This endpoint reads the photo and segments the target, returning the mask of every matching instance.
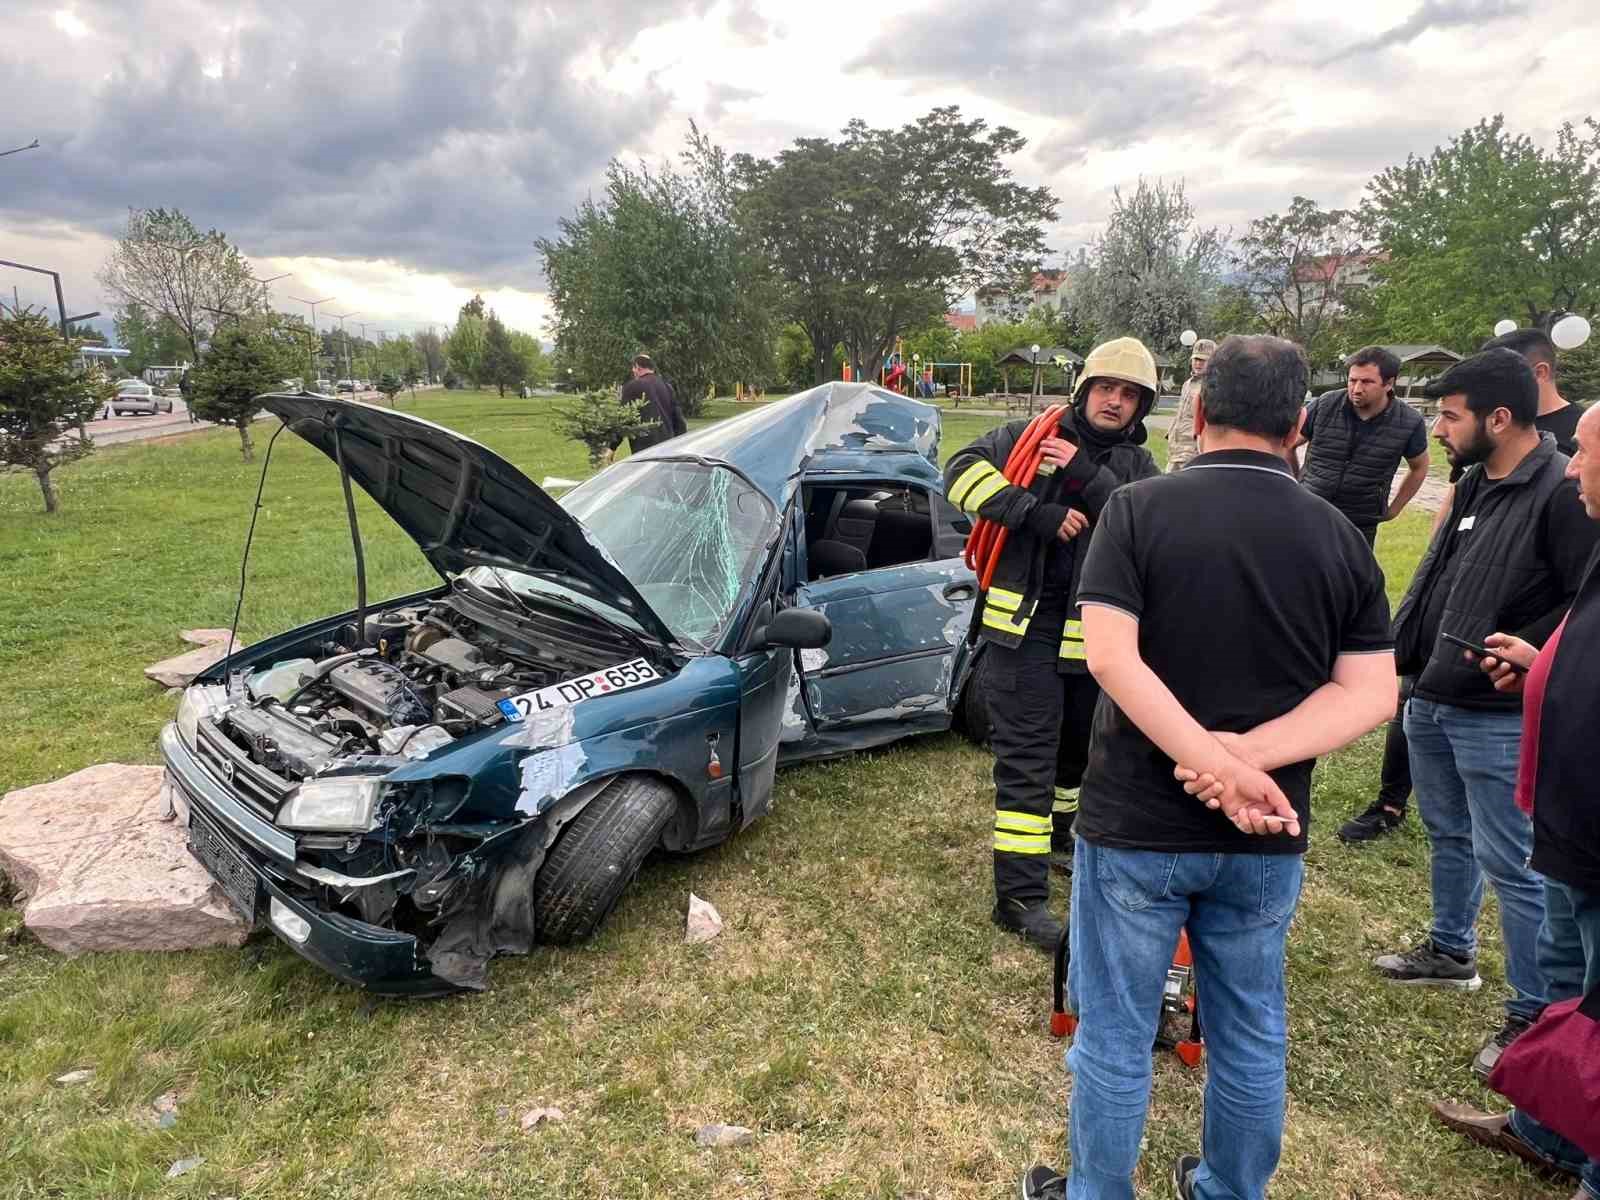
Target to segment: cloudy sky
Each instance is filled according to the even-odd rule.
[[[609,158],[673,155],[691,118],[729,149],[769,155],[797,136],[828,135],[852,117],[896,125],[943,103],[1021,130],[1031,143],[1013,165],[1024,181],[1049,184],[1063,200],[1051,244],[1062,252],[1092,237],[1116,187],[1144,175],[1184,176],[1203,221],[1237,227],[1302,193],[1329,205],[1354,202],[1369,176],[1495,112],[1544,143],[1562,122],[1600,113],[1600,7],[1591,0],[1279,0],[1103,0],[1099,3],[861,0],[550,0],[0,0],[0,151],[38,139],[42,148],[0,158],[0,257],[60,270],[71,309],[111,308],[94,277],[130,206],[173,206],[234,238],[262,275],[293,274],[272,288],[277,305],[305,310],[290,297],[336,298],[327,308],[394,330],[450,321],[462,300],[479,290],[511,323],[541,333],[547,310],[534,244],[597,183]],[[0,287],[43,303],[49,281],[0,267]]]

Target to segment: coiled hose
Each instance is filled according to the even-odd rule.
[[[1051,405],[1032,420],[1016,443],[1002,471],[1002,475],[1008,483],[1026,489],[1035,479],[1042,458],[1040,443],[1053,432],[1068,405]],[[977,574],[980,591],[987,591],[1007,538],[1008,530],[999,523],[977,516],[964,548],[964,562]]]

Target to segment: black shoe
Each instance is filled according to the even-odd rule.
[[[1474,957],[1461,958],[1438,949],[1429,939],[1407,952],[1378,956],[1373,964],[1389,981],[1412,986],[1438,986],[1474,991],[1480,987],[1481,979],[1476,970]]]
[[[1175,1194],[1179,1200],[1193,1200],[1192,1178],[1202,1161],[1200,1157],[1195,1155],[1182,1155],[1175,1162],[1172,1169],[1172,1180]]]
[[[1375,840],[1399,827],[1404,819],[1404,810],[1397,811],[1376,800],[1367,810],[1344,823],[1338,831],[1338,838],[1349,845]]]
[[[1487,1081],[1503,1050],[1522,1033],[1530,1027],[1531,1022],[1524,1018],[1513,1015],[1508,1015],[1501,1029],[1488,1039],[1475,1057],[1472,1063],[1472,1071],[1480,1080]]]
[[[1020,1182],[1019,1191],[1022,1200],[1066,1200],[1066,1177],[1045,1166],[1036,1164],[1027,1171]]]
[[[1062,922],[1052,915],[1043,901],[1028,905],[1016,900],[999,900],[992,913],[994,923],[1004,929],[1017,933],[1036,948],[1047,954],[1054,955],[1063,929]]]

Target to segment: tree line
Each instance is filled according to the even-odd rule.
[[[1335,367],[1342,355],[1367,342],[1438,344],[1459,351],[1474,350],[1501,318],[1541,326],[1567,310],[1591,317],[1600,306],[1600,129],[1593,117],[1561,128],[1550,146],[1508,130],[1501,116],[1485,118],[1427,154],[1414,154],[1372,177],[1356,205],[1337,209],[1303,196],[1235,231],[1202,222],[1180,177],[1145,179],[1115,190],[1101,233],[1062,263],[1068,279],[1058,306],[1029,311],[1029,280],[1052,257],[1043,238],[1059,207],[1049,189],[1020,183],[1007,163],[1026,145],[1019,133],[941,107],[896,129],[852,121],[834,138],[800,138],[770,159],[726,153],[692,124],[677,164],[610,164],[605,190],[562,222],[557,237],[539,240],[553,305],[557,354],[583,387],[616,382],[631,354],[646,348],[693,399],[740,381],[797,388],[838,376],[844,360],[873,371],[897,343],[927,359],[972,361],[975,391],[999,385],[994,360],[1020,344],[1065,345],[1082,354],[1106,337],[1132,333],[1163,355],[1183,360],[1179,334],[1273,333],[1300,342],[1315,368]],[[1013,302],[1006,320],[974,333],[949,330],[943,316],[958,299],[979,292]],[[1596,374],[1591,350],[1570,355],[1569,380]]]

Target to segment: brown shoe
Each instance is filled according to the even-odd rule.
[[[1486,1147],[1518,1157],[1546,1176],[1562,1178],[1578,1178],[1575,1173],[1546,1158],[1509,1128],[1509,1114],[1490,1114],[1464,1104],[1436,1102],[1431,1106],[1436,1118],[1446,1127]]]

